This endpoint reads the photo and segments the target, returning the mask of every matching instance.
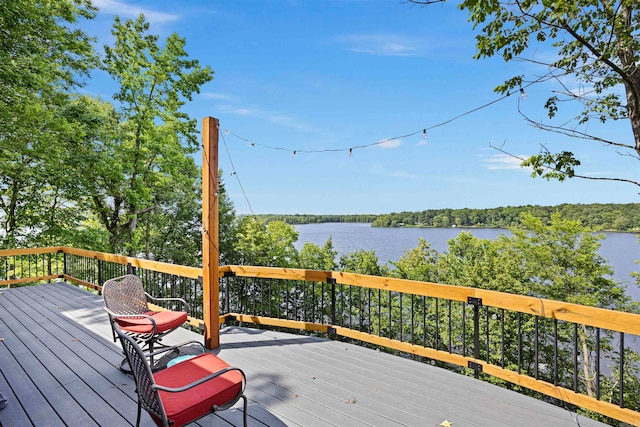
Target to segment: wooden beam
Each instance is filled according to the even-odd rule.
[[[185,277],[193,279],[197,279],[201,277],[203,273],[201,268],[185,266],[161,262],[142,259],[120,255],[99,252],[67,247],[61,247],[61,251],[68,254],[90,258],[98,259],[103,261],[125,265],[131,265],[132,267],[141,268],[157,272]]]
[[[202,247],[203,269],[203,314],[205,327],[204,336],[204,341],[206,349],[213,349],[219,347],[219,273],[218,194],[218,131],[219,123],[217,119],[210,117],[203,118],[202,129],[203,157],[202,164],[202,222],[203,228]]]

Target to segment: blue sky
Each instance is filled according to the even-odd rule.
[[[102,45],[111,41],[110,30],[115,13],[125,20],[143,13],[162,41],[174,31],[186,39],[188,55],[213,68],[215,76],[183,110],[200,122],[204,116],[218,117],[222,131],[219,157],[226,188],[238,213],[328,214],[382,213],[442,208],[473,208],[570,203],[626,203],[638,201],[638,188],[628,184],[573,179],[561,183],[530,177],[530,172],[492,146],[523,157],[537,153],[543,143],[552,151],[574,151],[583,164],[576,172],[590,176],[612,176],[636,179],[637,160],[600,145],[534,129],[518,114],[518,105],[531,118],[545,120],[544,103],[556,87],[547,82],[528,87],[526,100],[516,95],[442,125],[457,116],[500,98],[492,89],[514,75],[522,74],[531,82],[548,71],[521,60],[505,63],[499,58],[474,60],[475,34],[466,14],[451,4],[416,7],[399,0],[146,1],[93,0],[100,10],[97,18],[82,27]],[[593,123],[583,130],[630,144],[634,141],[627,121],[602,125]],[[98,73],[85,88],[89,92],[110,100],[115,88]],[[540,46],[528,53],[542,59],[553,53]],[[577,113],[568,107],[554,123],[559,125]],[[572,89],[580,89],[576,82],[564,81]],[[385,140],[409,134],[413,136],[380,143]]]

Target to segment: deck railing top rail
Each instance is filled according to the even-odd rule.
[[[242,266],[233,265],[220,267],[221,276],[226,272],[233,272],[236,276],[277,279],[325,282],[332,279],[341,284],[411,294],[421,296],[466,302],[471,298],[481,298],[483,305],[548,318],[561,320],[640,336],[640,315],[613,310],[533,297],[468,287],[375,276],[344,272],[311,270],[270,267]]]

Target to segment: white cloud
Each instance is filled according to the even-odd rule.
[[[390,173],[390,176],[401,178],[404,178],[417,179],[421,177],[420,175],[412,174],[405,171],[395,171]]]
[[[299,122],[294,118],[290,116],[274,111],[255,109],[257,108],[238,108],[227,106],[219,106],[220,110],[230,114],[253,117],[294,129],[304,132],[312,132],[312,127],[306,124]]]
[[[245,108],[236,108],[228,111],[229,112],[235,114],[244,116],[248,116],[253,115],[253,111],[249,109]]]
[[[511,156],[506,154],[496,154],[485,160],[484,161],[487,166],[488,170],[507,170],[522,169],[521,164],[522,160],[516,157],[523,158],[529,157],[525,155],[518,155],[517,157]]]
[[[115,15],[131,18],[135,18],[140,14],[144,14],[147,22],[151,23],[160,24],[179,20],[179,16],[175,14],[172,14],[156,11],[152,9],[138,5],[128,4],[125,2],[114,0],[93,0],[94,6],[98,7],[101,12],[111,13]]]
[[[394,139],[392,140],[382,140],[377,143],[376,142],[377,146],[384,148],[395,148],[399,147],[402,143],[402,141],[398,139]]]
[[[351,35],[338,38],[340,42],[346,45],[347,49],[354,52],[363,53],[380,56],[417,56],[420,52],[415,42],[405,37],[394,35]]]
[[[225,94],[214,92],[203,92],[202,91],[201,96],[208,99],[223,100],[228,100],[232,98],[231,96]]]

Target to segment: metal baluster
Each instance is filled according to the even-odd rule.
[[[574,383],[573,388],[574,392],[577,392],[578,388],[578,339],[577,324],[574,324],[574,346],[573,351],[574,373]]]
[[[382,318],[381,314],[382,310],[381,297],[381,292],[382,292],[379,288],[378,291],[378,336],[381,336],[381,326]]]
[[[450,354],[452,351],[452,301],[448,299],[448,337],[449,335],[448,344],[448,348]]]
[[[438,351],[439,343],[439,300],[437,297],[435,300],[435,337],[434,348]]]
[[[534,352],[535,361],[534,370],[534,376],[537,381],[539,378],[539,366],[538,368],[539,362],[539,318],[536,316],[534,320],[535,326],[535,336],[534,343],[535,347]]]
[[[624,333],[620,331],[620,348],[619,353],[620,351],[619,372],[619,382],[620,386],[619,395],[619,405],[622,409],[624,406],[624,356],[625,352],[624,347]]]
[[[505,310],[501,308],[501,367],[504,368],[505,364]]]
[[[596,399],[600,400],[600,353],[601,349],[600,344],[600,328],[596,328]]]
[[[463,305],[462,308],[462,356],[466,356],[466,306]]]
[[[518,345],[518,356],[517,371],[519,375],[521,373],[522,355],[522,346],[521,325],[521,314],[519,311],[517,314],[517,331],[518,337],[517,341]]]
[[[554,319],[554,364],[553,371],[554,369],[553,379],[553,383],[554,385],[558,385],[558,323],[557,319]]]
[[[490,330],[489,331],[490,327],[489,307],[485,306],[486,329],[486,363],[490,363],[490,338],[489,334]]]
[[[389,298],[388,299],[388,309],[389,313],[388,317],[389,329],[389,336],[388,338],[392,339],[392,292],[388,291]]]
[[[426,341],[427,321],[426,297],[422,295],[423,325],[423,338],[422,343],[423,347],[427,347]]]

